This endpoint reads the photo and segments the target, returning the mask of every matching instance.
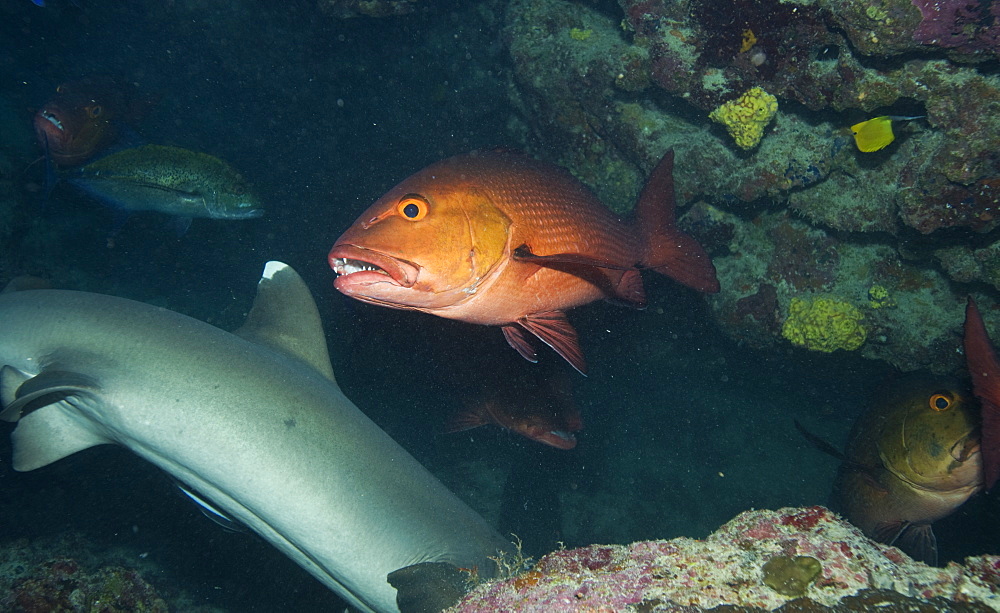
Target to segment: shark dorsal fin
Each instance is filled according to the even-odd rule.
[[[235,333],[242,338],[268,347],[273,350],[305,362],[331,381],[335,381],[319,313],[309,289],[295,270],[283,262],[270,261],[266,264],[259,283],[255,300],[246,321]]]

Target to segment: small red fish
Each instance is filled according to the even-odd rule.
[[[144,112],[149,103],[137,94],[136,87],[106,76],[92,76],[60,85],[55,96],[34,115],[34,126],[39,143],[55,164],[62,166],[80,165],[119,139],[121,122],[133,121]]]
[[[550,346],[582,373],[587,369],[575,331],[565,316],[565,311],[603,298],[641,308],[647,303],[640,270],[651,269],[701,291],[716,292],[720,287],[710,258],[695,240],[675,227],[672,150],[667,152],[649,178],[630,221],[621,220],[602,204],[591,191],[564,169],[509,151],[479,151],[442,160],[410,176],[378,200],[338,239],[329,254],[329,264],[338,275],[334,286],[341,292],[362,301],[400,309],[416,310],[471,323],[500,326],[508,343],[529,361],[537,361],[531,334]]]
[[[973,393],[980,400],[982,469],[984,489],[988,491],[995,485],[1000,475],[1000,363],[974,299],[970,296],[967,303],[963,345],[968,369],[973,383]]]
[[[450,433],[462,431],[490,424],[494,424],[512,431],[532,440],[563,450],[573,449],[577,443],[575,433],[582,430],[583,426],[579,411],[572,398],[572,392],[569,380],[557,374],[537,385],[509,385],[512,381],[505,377],[503,386],[491,385],[484,397],[472,403],[472,408],[457,415],[446,425],[445,431]]]

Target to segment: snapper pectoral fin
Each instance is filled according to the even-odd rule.
[[[454,433],[472,429],[485,425],[490,422],[482,413],[474,410],[463,411],[455,415],[444,425],[444,433]]]
[[[522,245],[513,251],[514,260],[563,271],[575,275],[588,281],[601,289],[609,300],[642,309],[646,303],[646,298],[640,272],[634,265],[611,262],[579,254],[564,253],[541,256],[533,254],[527,245]]]
[[[609,262],[580,254],[564,253],[541,256],[533,253],[528,245],[521,245],[513,251],[513,260],[535,263],[539,265],[557,268],[559,264],[565,264],[615,270],[629,270],[635,266]]]
[[[878,524],[875,528],[871,537],[876,540],[899,548],[916,560],[921,561],[930,566],[937,566],[938,552],[936,537],[930,524],[919,524],[903,521],[895,521]]]

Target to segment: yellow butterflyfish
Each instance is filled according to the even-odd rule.
[[[894,141],[895,137],[892,128],[892,121],[904,121],[916,119],[924,116],[880,116],[855,124],[851,127],[857,147],[862,152],[874,152],[882,149]]]

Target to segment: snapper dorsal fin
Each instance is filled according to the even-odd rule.
[[[238,336],[304,362],[330,380],[335,381],[319,313],[311,293],[297,272],[285,263],[270,260],[265,266],[250,313],[242,327],[235,331]]]

